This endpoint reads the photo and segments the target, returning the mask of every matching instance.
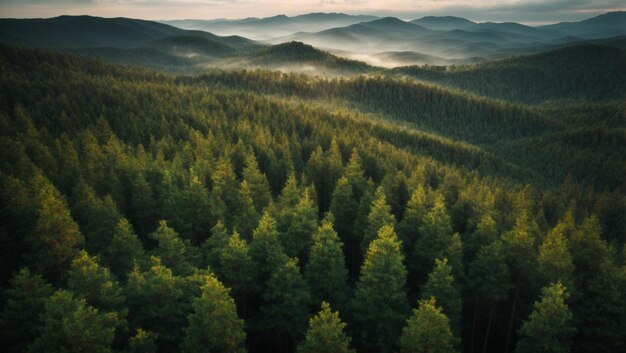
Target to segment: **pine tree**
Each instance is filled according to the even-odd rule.
[[[262,213],[272,200],[271,196],[270,187],[266,177],[259,169],[257,161],[253,153],[249,153],[245,159],[245,166],[243,170],[243,180],[248,184],[249,188],[252,192],[253,203],[257,212]]]
[[[29,345],[28,352],[82,352],[105,353],[112,352],[111,346],[115,335],[115,326],[118,320],[117,315],[112,312],[103,314],[86,303],[84,299],[75,299],[71,292],[63,290],[59,290],[46,301],[39,337]]]
[[[352,151],[348,164],[345,169],[343,176],[347,178],[350,183],[355,200],[360,200],[364,194],[368,186],[368,182],[364,175],[363,167],[361,158],[355,147]]]
[[[398,236],[402,241],[407,252],[410,252],[410,249],[414,249],[416,241],[418,237],[418,230],[421,223],[427,212],[427,202],[428,204],[427,195],[425,189],[422,185],[419,185],[413,192],[406,206],[402,220],[398,226]]]
[[[206,276],[206,282],[201,286],[202,293],[199,298],[195,298],[192,305],[194,311],[188,317],[189,324],[185,330],[185,334],[182,345],[182,352],[187,353],[212,352],[245,352],[245,334],[243,320],[238,318],[234,300],[229,296],[229,292],[215,276]]]
[[[202,243],[202,248],[204,255],[204,263],[210,267],[214,271],[219,274],[220,272],[220,263],[221,253],[228,243],[229,236],[226,228],[222,222],[218,221],[214,227],[210,230],[210,237]]]
[[[290,257],[297,257],[301,259],[303,266],[306,262],[308,252],[312,242],[311,237],[317,226],[317,207],[311,199],[307,189],[293,209],[283,211],[277,221],[280,232],[280,238],[286,254]]]
[[[252,232],[257,227],[260,216],[255,209],[253,197],[253,192],[249,187],[245,180],[240,184],[239,195],[240,204],[236,211],[237,211],[233,221],[233,228],[237,230],[242,235],[244,239],[251,239]]]
[[[378,232],[383,226],[388,225],[395,228],[396,221],[393,215],[392,215],[390,206],[386,203],[386,198],[383,187],[379,187],[376,191],[374,197],[368,217],[368,225],[363,236],[361,243],[361,249],[362,253],[366,252],[370,244],[377,236]]]
[[[405,289],[407,271],[403,263],[403,256],[401,250],[401,245],[392,227],[388,225],[381,228],[376,239],[370,244],[365,261],[362,268],[353,303],[353,311],[355,326],[355,335],[358,335],[357,343],[359,350],[370,351],[391,352],[395,347],[408,311],[408,306]]]
[[[330,211],[333,215],[335,220],[335,228],[344,243],[355,241],[354,237],[353,228],[354,221],[356,217],[358,204],[353,195],[352,187],[345,176],[339,179],[332,194],[330,207]]]
[[[36,227],[36,235],[29,239],[34,250],[32,259],[39,272],[55,280],[65,275],[71,261],[76,255],[80,246],[84,243],[84,238],[78,226],[71,216],[67,204],[58,191],[49,182],[40,180],[33,180],[34,185],[41,185],[36,195],[38,208]]]
[[[240,204],[238,191],[239,187],[232,164],[228,156],[222,156],[218,161],[212,176],[212,181],[213,185],[212,194],[218,201],[218,214],[220,218],[224,220],[225,224],[230,227],[233,223],[233,216],[237,210],[237,206]]]
[[[249,253],[255,265],[256,272],[255,282],[262,287],[270,277],[272,273],[278,266],[282,266],[286,261],[287,257],[279,240],[279,236],[274,219],[267,213],[261,219],[257,228],[253,233],[253,238],[249,248]]]
[[[177,274],[189,274],[192,269],[192,265],[189,260],[188,251],[189,244],[186,244],[178,235],[176,231],[168,226],[166,221],[161,221],[157,230],[149,235],[151,239],[157,242],[157,247],[153,250],[152,254],[160,258],[164,265],[172,269]]]
[[[72,263],[68,275],[68,287],[77,297],[85,299],[88,304],[102,311],[112,311],[119,310],[121,305],[125,299],[122,294],[122,291],[118,283],[112,277],[108,269],[100,266],[96,258],[91,257],[86,251],[81,250]]]
[[[311,288],[315,289],[312,293],[314,302],[328,302],[339,308],[345,308],[349,294],[348,283],[348,273],[345,265],[345,261],[341,242],[333,229],[331,220],[324,220],[322,224],[313,235],[313,242],[305,272],[305,276]]]
[[[295,344],[303,337],[307,320],[310,314],[309,309],[311,302],[308,286],[300,274],[296,259],[289,259],[283,264],[276,267],[267,283],[267,288],[263,294],[264,304],[261,308],[261,314],[260,327],[267,337],[272,337],[272,342],[277,351],[281,348],[290,349],[295,348]]]
[[[146,331],[140,328],[139,327],[136,331],[135,335],[129,338],[128,346],[124,353],[157,353],[158,347],[156,341],[157,335],[149,331]]]
[[[142,263],[146,262],[143,246],[137,235],[135,235],[129,222],[123,217],[116,226],[113,232],[113,236],[109,245],[104,251],[102,256],[103,264],[110,268],[111,272],[121,278],[126,278],[127,274],[131,271],[135,262]]]
[[[226,247],[222,250],[220,260],[220,274],[224,284],[231,289],[232,295],[236,301],[244,318],[246,317],[247,309],[247,303],[250,295],[254,292],[254,288],[256,284],[254,281],[254,264],[249,254],[249,248],[247,243],[239,237],[238,232],[233,232]]]
[[[428,275],[428,279],[422,290],[421,299],[428,299],[432,297],[436,298],[438,303],[449,320],[451,329],[455,336],[459,336],[461,330],[462,308],[461,293],[453,275],[452,268],[448,263],[447,259],[436,259],[433,271]]]
[[[415,263],[415,268],[418,278],[426,278],[427,274],[431,272],[436,258],[447,258],[453,269],[456,278],[460,278],[463,272],[462,263],[462,245],[459,234],[453,234],[450,218],[445,208],[443,197],[439,195],[435,198],[433,207],[429,210],[422,220],[418,229],[419,236],[416,242],[414,253]]]
[[[158,335],[160,344],[171,349],[176,347],[179,338],[180,328],[185,326],[185,308],[183,300],[183,284],[181,279],[173,275],[172,271],[163,265],[158,258],[152,256],[150,268],[144,272],[136,265],[129,275],[124,293],[127,299],[126,303],[129,310],[128,317],[129,327],[132,331],[141,328],[151,331]]]
[[[534,303],[534,308],[527,321],[524,322],[519,331],[521,337],[517,345],[516,353],[566,353],[570,352],[570,341],[574,328],[572,324],[572,315],[569,310],[568,306],[565,302],[569,297],[565,287],[558,282],[542,289],[542,297]]]
[[[402,333],[400,340],[401,353],[450,353],[454,352],[455,339],[452,334],[449,324],[448,319],[440,307],[437,306],[434,298],[421,300],[417,309],[414,309],[413,313]]]
[[[53,294],[53,287],[43,279],[40,275],[34,274],[27,268],[22,268],[10,281],[10,285],[4,293],[5,300],[0,319],[0,339],[3,343],[3,351],[12,353],[23,352],[26,345],[37,337],[37,330],[41,322],[41,315],[44,312],[46,300]]]
[[[347,325],[340,320],[338,311],[332,312],[330,306],[327,302],[322,302],[320,312],[309,320],[309,327],[306,336],[305,341],[300,344],[297,351],[299,353],[316,353],[320,352],[331,353],[354,353],[355,351],[349,348],[350,343],[350,339],[343,331]]]
[[[538,262],[539,266],[539,271],[543,279],[547,283],[553,283],[559,281],[571,285],[571,279],[574,271],[574,267],[571,255],[568,248],[568,241],[561,226],[557,225],[547,236],[544,240],[539,250]]]

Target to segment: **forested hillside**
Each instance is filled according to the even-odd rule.
[[[262,71],[214,71],[200,76],[174,76],[144,69],[113,65],[51,52],[4,46],[0,47],[0,230],[2,306],[0,335],[6,352],[468,352],[619,352],[626,349],[626,203],[623,186],[624,130],[589,127],[586,118],[577,115],[574,125],[549,107],[531,108],[401,79],[378,77],[327,79]],[[620,109],[599,104],[587,111],[612,112],[620,122]],[[557,159],[562,166],[545,166]],[[597,155],[607,159],[593,164]]]
[[[473,92],[479,95],[525,103],[540,103],[551,100],[613,100],[626,98],[626,51],[614,47],[597,45],[577,45],[529,56],[518,57],[475,65],[445,67],[441,66],[420,66],[396,68],[390,73],[405,75],[426,81]]]

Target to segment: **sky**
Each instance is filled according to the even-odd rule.
[[[478,21],[494,21],[498,22],[511,21],[533,24],[580,20],[611,11],[626,10],[626,0],[0,0],[0,17],[25,18],[39,18],[52,17],[65,14],[74,15],[89,15],[107,17],[127,17],[157,20],[174,19],[206,19],[229,18],[265,17],[281,14],[294,15],[316,12],[340,12],[352,14],[363,14],[383,16],[393,16],[408,20],[430,15],[446,15],[459,16]]]

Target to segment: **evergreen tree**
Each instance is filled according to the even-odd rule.
[[[345,169],[343,176],[347,178],[350,183],[355,200],[360,200],[368,187],[368,182],[364,175],[364,172],[361,158],[356,148],[353,148],[349,161]]]
[[[221,221],[218,221],[215,226],[211,229],[210,236],[202,245],[202,249],[204,254],[204,263],[210,267],[214,271],[219,274],[220,272],[220,260],[222,251],[227,246],[229,237],[228,232],[224,225]]]
[[[238,232],[233,232],[226,247],[221,251],[220,266],[220,273],[224,284],[231,289],[232,295],[237,303],[244,318],[246,317],[247,309],[247,304],[250,294],[254,292],[254,288],[256,284],[254,281],[254,264],[249,254],[249,248],[247,243],[239,237]]]
[[[296,259],[289,259],[283,264],[276,267],[267,283],[267,288],[263,294],[264,304],[261,308],[261,316],[260,327],[262,331],[266,333],[266,337],[272,337],[271,342],[276,350],[285,349],[290,350],[295,348],[295,344],[303,337],[307,320],[310,314],[309,309],[311,302],[308,286],[300,274]]]
[[[571,255],[568,248],[568,241],[564,234],[562,226],[558,225],[546,236],[539,250],[538,262],[539,266],[539,271],[543,279],[547,283],[553,283],[559,281],[571,285],[571,279],[574,271],[574,267]]]
[[[237,230],[245,239],[250,239],[253,231],[258,224],[260,217],[255,208],[252,191],[245,180],[240,184],[239,195],[240,204],[236,211],[236,214],[233,221],[233,228]]]
[[[497,224],[490,214],[485,214],[480,219],[476,227],[475,231],[463,239],[463,251],[465,262],[469,263],[474,260],[478,252],[482,247],[487,246],[497,240],[498,236]]]
[[[66,203],[58,191],[46,181],[35,180],[34,184],[41,186],[36,195],[38,207],[36,226],[36,234],[30,240],[34,251],[32,260],[41,274],[50,276],[53,280],[65,275],[71,261],[77,253],[78,249],[84,242],[84,238],[78,226],[72,218]]]
[[[142,263],[145,261],[145,254],[142,243],[134,232],[129,222],[123,217],[116,226],[113,232],[113,236],[108,246],[104,251],[102,256],[103,262],[111,271],[114,274],[121,278],[126,278],[127,274],[131,271],[135,262]]]
[[[117,315],[112,312],[103,314],[86,303],[84,299],[77,299],[73,297],[72,293],[64,290],[59,290],[46,301],[44,313],[41,318],[40,335],[28,346],[28,352],[82,352],[105,353],[112,352],[111,346],[113,342],[115,331],[115,326],[118,320]]]
[[[23,268],[11,279],[9,288],[5,291],[4,296],[5,300],[0,318],[0,336],[5,352],[16,353],[25,351],[26,344],[33,341],[37,336],[37,330],[41,322],[41,315],[44,312],[46,300],[53,294],[53,287],[48,283],[39,275],[31,273],[27,268]]]
[[[341,243],[337,235],[334,231],[331,220],[324,220],[322,224],[313,235],[313,242],[305,272],[305,276],[311,288],[316,289],[311,292],[314,302],[327,302],[332,303],[335,307],[344,308],[349,295],[348,282],[348,275]]]
[[[189,246],[178,235],[176,231],[168,226],[166,221],[161,221],[157,230],[149,235],[150,239],[156,241],[158,245],[153,251],[152,254],[160,258],[164,265],[170,268],[177,274],[187,274],[191,272],[191,265],[187,251]]]
[[[451,329],[455,336],[459,336],[461,329],[461,321],[462,309],[461,292],[454,278],[451,267],[448,263],[447,259],[436,259],[433,271],[428,275],[428,279],[422,290],[421,295],[421,299],[428,299],[432,297],[436,298],[443,312],[449,320]]]
[[[158,334],[160,346],[172,349],[177,348],[177,343],[180,338],[180,328],[184,326],[186,313],[183,298],[183,284],[181,279],[173,275],[172,271],[163,265],[158,258],[152,256],[150,269],[143,271],[136,265],[128,277],[128,281],[125,288],[126,303],[129,310],[128,315],[129,326],[132,331],[141,328]]]
[[[149,331],[146,331],[138,327],[134,336],[130,337],[127,349],[123,352],[128,353],[157,353],[158,347],[156,341],[157,335]]]
[[[68,275],[68,288],[79,297],[85,299],[88,304],[102,311],[110,311],[119,310],[125,299],[122,295],[122,291],[118,283],[112,277],[108,269],[100,266],[96,258],[91,257],[86,251],[81,250],[72,263]]]
[[[267,213],[261,218],[257,228],[254,232],[252,241],[249,247],[249,254],[255,266],[255,283],[262,288],[269,279],[271,274],[277,267],[281,266],[288,260],[280,243],[278,233],[274,219]]]
[[[471,279],[470,290],[474,297],[474,314],[472,328],[471,347],[475,347],[475,343],[477,339],[478,316],[481,306],[486,305],[489,309],[488,320],[484,335],[482,352],[486,352],[489,342],[490,337],[495,305],[499,302],[505,299],[511,287],[511,282],[510,273],[505,261],[505,255],[500,242],[497,241],[480,249],[477,254],[475,259],[469,264],[469,278]]]
[[[290,257],[298,257],[305,264],[307,259],[307,255],[312,242],[311,237],[317,226],[317,207],[311,199],[308,190],[305,190],[304,193],[293,209],[283,211],[277,221],[280,232],[280,238],[286,254]]]
[[[335,220],[335,228],[345,245],[346,243],[355,241],[354,237],[353,228],[354,221],[356,217],[358,204],[353,194],[352,187],[350,184],[348,179],[344,176],[339,179],[332,194],[330,206],[330,211],[333,215]]]
[[[309,327],[306,336],[305,341],[300,344],[297,351],[299,353],[316,353],[320,352],[331,353],[354,353],[355,351],[349,348],[350,343],[350,339],[343,331],[347,325],[340,320],[338,311],[332,312],[330,306],[327,302],[322,302],[321,308],[320,312],[309,320]]]
[[[395,347],[408,311],[408,306],[405,289],[407,271],[403,263],[403,256],[401,250],[401,245],[392,227],[387,225],[381,228],[376,239],[370,244],[365,261],[362,268],[353,303],[353,309],[356,342],[359,350],[368,351],[391,352]]]
[[[446,210],[443,198],[439,194],[435,198],[433,207],[427,213],[420,224],[418,232],[419,236],[416,242],[414,253],[415,263],[415,268],[418,278],[426,278],[427,274],[431,272],[436,258],[447,258],[453,269],[456,278],[460,278],[463,272],[462,263],[462,244],[460,240],[460,235],[452,233],[452,224]]]
[[[252,192],[251,196],[256,210],[258,213],[262,213],[264,210],[270,203],[272,199],[269,184],[266,177],[259,169],[257,161],[253,153],[246,154],[245,162],[245,166],[243,170],[243,179],[247,184]]]
[[[205,352],[245,352],[245,339],[244,324],[242,320],[238,318],[234,300],[229,295],[228,290],[219,282],[215,276],[207,276],[206,281],[202,286],[202,295],[193,301],[193,312],[188,317],[189,324],[185,330],[185,334],[182,346],[182,352],[188,353]]]
[[[543,287],[541,299],[535,302],[533,311],[527,321],[524,322],[519,331],[521,337],[517,345],[516,352],[521,353],[529,352],[536,353],[568,353],[570,350],[570,341],[574,328],[571,323],[572,319],[572,315],[569,310],[568,306],[565,302],[569,297],[564,286],[558,282],[547,287]]]
[[[212,176],[212,181],[213,185],[212,194],[218,201],[218,214],[220,218],[224,220],[225,224],[230,227],[233,223],[233,215],[237,213],[237,208],[240,203],[238,190],[239,186],[232,164],[229,158],[225,155],[218,160],[215,170]]]
[[[437,306],[434,298],[421,300],[417,309],[414,309],[413,313],[402,333],[400,340],[401,352],[406,353],[450,353],[454,352],[455,339],[452,334],[449,324],[448,319],[440,307]]]
[[[395,228],[396,221],[393,215],[392,215],[390,206],[386,203],[386,198],[383,187],[379,187],[376,191],[374,197],[368,217],[368,225],[363,236],[361,243],[361,249],[362,253],[366,252],[371,242],[376,238],[379,231],[383,226],[388,225]]]
[[[413,192],[407,203],[402,220],[398,226],[398,235],[403,243],[407,253],[410,253],[410,249],[414,249],[416,241],[418,237],[418,230],[420,225],[428,210],[427,205],[428,201],[425,189],[422,185],[419,185]]]

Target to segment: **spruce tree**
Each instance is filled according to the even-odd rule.
[[[41,323],[41,316],[44,311],[46,302],[53,293],[53,287],[43,279],[40,275],[31,273],[29,269],[23,267],[10,281],[10,285],[4,293],[5,300],[0,318],[0,337],[3,344],[3,349],[7,352],[14,353],[23,352],[26,345],[37,337],[38,332],[38,328]]]
[[[317,207],[310,197],[308,189],[306,189],[296,205],[291,209],[283,211],[277,221],[280,232],[280,238],[286,254],[290,257],[298,257],[302,262],[303,266],[307,260],[307,255],[312,242],[311,236],[317,228]]]
[[[256,159],[254,153],[247,153],[245,160],[245,165],[243,171],[243,180],[247,183],[249,188],[252,192],[252,197],[255,208],[258,213],[262,213],[264,210],[270,203],[272,199],[269,184],[265,175],[260,170]]]
[[[428,299],[432,297],[437,298],[437,304],[441,307],[443,312],[448,318],[450,323],[450,327],[455,336],[459,336],[461,331],[462,308],[461,293],[459,286],[454,277],[452,269],[447,259],[436,259],[433,271],[428,275],[428,279],[421,292],[421,299]]]
[[[365,261],[362,267],[353,303],[353,311],[356,343],[359,350],[368,351],[390,352],[394,350],[408,311],[408,306],[405,287],[407,271],[403,263],[404,259],[401,250],[401,244],[398,240],[392,226],[386,225],[381,228],[376,239],[370,244]]]
[[[271,337],[271,343],[275,350],[285,349],[290,350],[294,348],[296,343],[304,336],[306,324],[310,314],[309,310],[311,299],[308,286],[300,274],[297,259],[288,259],[285,263],[275,268],[267,283],[267,287],[263,295],[264,304],[261,309],[260,329],[264,332],[266,337]]]
[[[50,352],[54,353],[77,352],[110,353],[115,333],[115,327],[118,321],[116,313],[102,313],[87,304],[84,299],[76,299],[70,291],[59,290],[46,301],[45,312],[41,315],[42,323],[39,330],[40,334],[28,347],[28,352]]]
[[[437,307],[435,298],[421,300],[417,309],[414,309],[413,313],[402,333],[400,340],[401,353],[454,353],[455,339],[451,332],[448,320],[441,307]]]
[[[188,317],[188,325],[185,330],[185,334],[182,345],[182,352],[187,353],[213,352],[217,353],[224,352],[245,352],[245,342],[244,321],[238,318],[234,300],[229,296],[229,292],[215,276],[207,276],[205,282],[201,287],[202,293],[200,297],[193,300],[193,311]]]
[[[309,259],[305,271],[305,277],[313,290],[311,294],[315,303],[323,301],[331,303],[335,308],[345,308],[349,294],[348,283],[348,274],[345,264],[345,260],[341,242],[334,230],[331,220],[325,219],[322,224],[313,235],[313,245],[310,252]]]
[[[350,184],[348,179],[344,176],[338,180],[331,198],[330,211],[333,215],[335,220],[335,228],[345,245],[350,241],[354,241],[354,232],[353,227],[358,209],[358,204],[353,194],[352,187]]]
[[[333,312],[327,302],[322,302],[320,312],[309,320],[309,327],[306,336],[305,341],[300,344],[297,351],[299,353],[317,353],[321,352],[330,353],[354,353],[355,351],[349,348],[350,342],[350,338],[346,335],[344,331],[346,324],[342,322],[337,311]]]
[[[118,283],[111,275],[108,269],[99,265],[97,258],[92,257],[82,249],[72,263],[68,275],[68,287],[77,297],[85,299],[88,304],[102,311],[112,311],[119,310],[125,299],[122,294],[122,290]]]
[[[561,283],[557,282],[542,289],[542,295],[540,299],[535,302],[533,311],[528,318],[523,324],[519,330],[520,338],[517,344],[516,353],[570,353],[570,341],[574,328],[572,324],[572,316],[566,302],[569,296],[565,288]]]
[[[142,243],[134,232],[130,223],[123,217],[118,223],[113,231],[113,236],[108,246],[104,251],[102,257],[102,263],[108,267],[118,278],[125,278],[132,269],[135,262],[142,263],[146,262],[145,253]]]
[[[374,200],[371,205],[370,211],[368,215],[368,224],[361,242],[361,250],[364,255],[367,250],[370,243],[376,238],[379,231],[383,226],[387,225],[393,227],[396,225],[396,220],[391,211],[391,207],[387,204],[384,189],[380,187],[375,191]]]
[[[247,243],[239,237],[238,232],[233,232],[226,247],[222,250],[220,260],[220,277],[225,285],[231,289],[231,293],[239,307],[244,319],[246,316],[249,297],[254,290],[256,284],[254,280],[254,264],[249,254],[249,248]]]

